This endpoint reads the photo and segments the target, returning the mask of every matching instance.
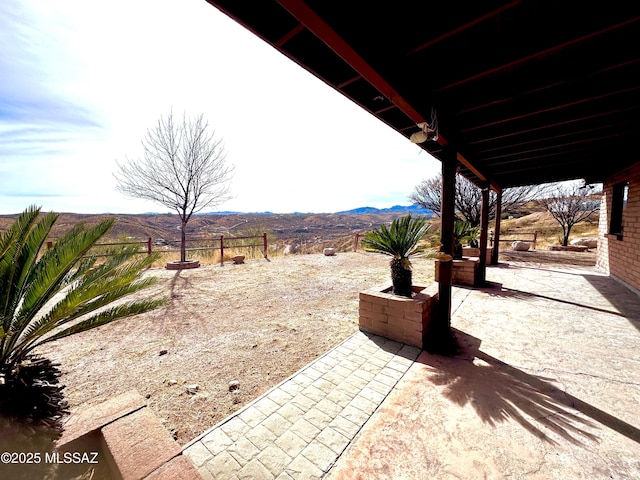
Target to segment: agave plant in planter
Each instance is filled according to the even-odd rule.
[[[151,256],[135,257],[135,247],[119,250],[102,262],[89,251],[111,227],[113,220],[109,219],[94,226],[76,225],[49,249],[43,252],[43,246],[58,216],[54,213],[40,214],[40,208],[30,207],[19,215],[11,227],[0,236],[0,419],[23,416],[31,425],[43,424],[59,428],[60,413],[65,410],[61,392],[62,388],[57,385],[60,373],[51,362],[37,355],[34,351],[40,345],[100,326],[115,320],[154,309],[166,301],[162,298],[128,301],[123,298],[154,283],[155,279],[142,277],[142,273],[157,257]]]
[[[445,255],[426,244],[421,242],[431,227],[424,217],[413,217],[409,215],[393,220],[389,228],[383,225],[368,232],[364,235],[363,242],[368,251],[381,253],[392,257],[390,262],[393,293],[400,296],[412,297],[412,267],[410,259],[413,256],[424,256],[442,259]]]

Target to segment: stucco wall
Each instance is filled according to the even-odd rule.
[[[612,276],[617,278],[633,288],[640,291],[640,161],[619,172],[606,180],[603,187],[603,195],[600,208],[597,266]],[[622,238],[609,234],[612,205],[612,198],[614,185],[625,181],[629,182],[628,199],[623,218],[624,230]]]

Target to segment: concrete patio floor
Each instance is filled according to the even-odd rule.
[[[235,478],[418,479],[639,479],[640,469],[640,296],[593,268],[511,262],[487,269],[488,287],[476,290],[454,287],[452,321],[461,349],[458,356],[451,358],[416,352],[395,342],[358,333],[228,419],[185,446],[185,452],[204,478]]]
[[[455,359],[422,353],[333,466],[327,477],[332,480],[361,479],[640,479],[640,297],[612,279],[589,267],[551,266],[512,262],[487,269],[488,288],[456,292],[452,321],[462,350]]]

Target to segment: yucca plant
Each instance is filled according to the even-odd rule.
[[[148,311],[163,304],[165,299],[157,298],[135,301],[115,302],[154,283],[154,278],[141,276],[143,272],[155,259],[154,255],[134,257],[136,247],[121,249],[99,264],[97,257],[90,255],[90,250],[113,224],[113,219],[105,220],[94,226],[76,225],[49,249],[43,252],[43,246],[58,216],[53,213],[41,214],[40,209],[32,206],[19,215],[13,224],[0,238],[0,414],[17,406],[28,413],[29,405],[20,405],[19,396],[32,397],[25,389],[50,388],[57,380],[57,375],[38,371],[39,366],[51,370],[51,362],[43,362],[33,351],[40,345],[100,326],[118,319]],[[31,414],[36,415],[43,408],[34,405]]]
[[[364,234],[363,243],[368,251],[381,253],[392,257],[390,262],[393,293],[400,296],[412,297],[412,267],[410,259],[413,256],[427,256],[431,258],[444,258],[443,254],[425,243],[420,243],[431,227],[424,217],[413,217],[409,215],[393,220],[389,228],[384,224]]]

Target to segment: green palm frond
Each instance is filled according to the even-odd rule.
[[[38,208],[30,207],[18,217],[12,226],[0,238],[0,370],[5,370],[21,360],[34,348],[44,343],[105,324],[116,319],[144,312],[163,304],[165,299],[155,299],[124,303],[114,306],[113,302],[124,301],[125,297],[155,283],[154,278],[142,278],[142,272],[156,259],[155,255],[135,258],[136,248],[124,248],[98,265],[96,256],[86,256],[89,251],[114,223],[109,219],[90,227],[80,224],[76,225],[49,250],[41,254],[42,247],[57,218],[56,214],[41,215]]]
[[[0,241],[0,316],[4,330],[9,331],[18,303],[22,298],[24,290],[28,281],[28,277],[34,266],[39,252],[53,224],[57,220],[57,215],[51,213],[43,216],[39,219],[40,211],[37,207],[30,207],[23,214],[19,216],[11,227],[5,233]]]
[[[469,221],[460,219],[461,218],[455,218],[454,225],[454,239],[456,244],[470,243],[469,244],[474,242],[477,243],[480,231],[480,227],[478,226],[473,227]]]
[[[53,247],[45,253],[41,259],[29,273],[29,289],[24,295],[24,303],[21,308],[20,312],[23,316],[28,316],[40,308],[51,299],[53,295],[66,285],[64,281],[67,275],[89,250],[111,227],[114,219],[107,219],[93,227],[86,227],[82,224],[77,225],[55,243]]]
[[[106,309],[97,313],[89,318],[75,323],[72,325],[47,337],[38,336],[23,345],[23,354],[25,355],[40,345],[78,333],[98,327],[119,319],[137,315],[157,308],[166,304],[166,298],[161,298],[157,299],[149,299],[135,302],[131,302]]]
[[[395,258],[405,260],[406,268],[410,268],[409,258],[412,256],[425,256],[436,257],[440,254],[426,243],[421,243],[431,226],[424,217],[419,217],[415,218],[410,215],[393,220],[389,228],[385,224],[364,234],[363,243],[368,251],[376,252],[391,256]]]
[[[22,334],[20,341],[21,345],[26,345],[56,329],[117,301],[128,295],[135,293],[154,284],[155,278],[139,278],[139,272],[152,263],[156,259],[155,255],[147,256],[142,259],[124,265],[120,264],[128,260],[127,256],[118,255],[119,261],[115,263],[112,259],[99,268],[100,275],[88,275],[70,289],[61,301],[57,303],[40,319],[32,321]]]

